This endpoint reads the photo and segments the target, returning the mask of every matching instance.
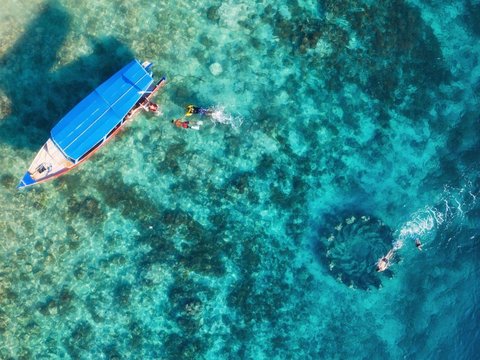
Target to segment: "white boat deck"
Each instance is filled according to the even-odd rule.
[[[50,138],[43,146],[34,159],[28,170],[32,178],[36,181],[41,181],[74,166],[74,163],[67,159],[57,146],[56,146]]]

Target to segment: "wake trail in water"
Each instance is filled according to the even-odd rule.
[[[211,121],[215,124],[221,124],[230,126],[237,131],[242,125],[244,121],[243,117],[239,116],[235,116],[231,114],[226,113],[224,106],[216,106],[212,108],[210,116]]]
[[[454,189],[446,187],[439,206],[428,206],[413,213],[410,218],[397,232],[391,250],[384,256],[377,261],[377,271],[385,271],[391,264],[396,252],[400,250],[406,242],[414,242],[418,249],[422,250],[421,246],[424,244],[431,244],[435,239],[438,231],[442,225],[448,225],[462,220],[467,212],[475,207],[477,201],[477,197],[469,188],[471,183],[460,189]]]

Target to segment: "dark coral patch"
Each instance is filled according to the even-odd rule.
[[[219,7],[217,6],[212,6],[207,9],[207,17],[210,21],[214,22],[218,22],[220,18],[220,17],[218,13]]]
[[[464,18],[467,25],[473,34],[480,37],[480,2],[472,0],[467,0],[465,6],[465,13]]]
[[[13,175],[9,174],[5,174],[0,177],[0,184],[7,188],[14,188],[16,184],[19,181]]]
[[[167,313],[168,318],[175,323],[181,331],[177,333],[175,332],[166,335],[163,342],[164,346],[164,352],[169,355],[167,358],[177,359],[186,358],[193,358],[207,349],[210,344],[210,339],[208,335],[198,336],[204,324],[203,313],[203,302],[201,299],[207,299],[211,298],[213,294],[211,289],[206,286],[185,277],[177,277],[168,292],[169,302],[169,309]]]
[[[92,343],[94,339],[94,330],[91,324],[86,321],[80,321],[75,327],[70,334],[65,337],[64,345],[67,351],[72,358],[81,358],[84,353],[92,349]]]
[[[105,216],[102,206],[99,200],[92,196],[88,196],[84,198],[72,198],[69,202],[69,213],[78,215],[88,220],[101,222],[104,220]]]
[[[113,297],[115,302],[122,307],[128,306],[130,302],[131,293],[132,291],[132,287],[130,284],[123,282],[119,282],[114,289],[113,293]]]
[[[305,56],[310,66],[308,70],[315,74],[316,69],[323,69],[319,77],[323,79],[325,88],[332,92],[341,92],[346,83],[356,84],[362,91],[379,101],[378,108],[391,109],[392,106],[399,106],[398,111],[410,118],[426,115],[434,100],[431,91],[443,83],[449,83],[452,77],[444,61],[439,42],[432,30],[423,20],[419,9],[400,0],[388,0],[382,3],[362,4],[353,4],[349,0],[324,1],[320,2],[321,9],[315,14],[298,11],[298,4],[289,5],[290,12],[297,15],[287,18],[278,12],[271,15],[267,19],[285,50],[294,56]],[[477,23],[473,19],[478,11],[472,4],[472,11],[467,20],[475,27]],[[288,83],[297,84],[300,79],[291,79]],[[295,96],[296,87],[291,94],[287,86],[286,90],[291,96]]]

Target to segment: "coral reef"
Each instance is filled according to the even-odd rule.
[[[315,248],[316,254],[332,276],[345,285],[364,290],[381,287],[381,279],[376,272],[375,262],[388,251],[393,241],[392,230],[379,219],[367,214],[342,212],[341,214],[329,215],[325,216],[315,241]]]

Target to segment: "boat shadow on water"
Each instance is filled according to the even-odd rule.
[[[89,55],[80,57],[64,66],[56,68],[59,58],[59,53],[64,46],[75,47],[75,44],[66,44],[67,35],[71,32],[71,15],[55,1],[49,1],[30,23],[23,34],[5,55],[0,58],[0,91],[8,97],[11,107],[6,117],[0,120],[0,140],[14,148],[36,151],[45,141],[53,125],[96,86],[134,57],[130,49],[114,37],[93,38],[89,40],[92,50]]]

